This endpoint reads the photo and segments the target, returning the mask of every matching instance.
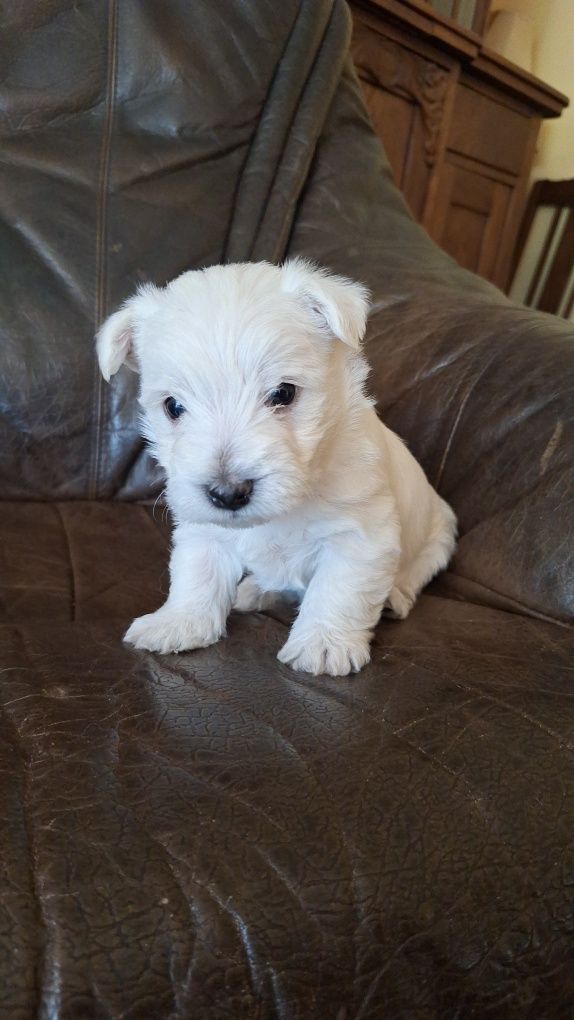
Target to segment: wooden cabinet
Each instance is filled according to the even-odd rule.
[[[558,116],[567,103],[566,97],[483,47],[480,36],[437,14],[425,0],[357,0],[353,5],[354,26],[352,51],[374,126],[384,145],[396,181],[414,215],[440,245],[463,265],[506,289],[519,225],[523,211],[538,131],[543,117]]]

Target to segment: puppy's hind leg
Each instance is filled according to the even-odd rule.
[[[251,574],[247,574],[239,583],[233,606],[234,610],[245,613],[262,609],[265,595],[259,587]]]
[[[259,587],[252,575],[248,574],[241,581],[238,586],[236,596],[232,608],[236,611],[243,613],[254,612],[264,612],[268,610],[274,610],[281,601],[296,603],[297,599],[293,597],[289,598],[289,593],[282,593],[264,591]]]
[[[405,619],[412,608],[419,593],[436,574],[447,566],[454,550],[456,538],[456,518],[452,510],[444,501],[440,500],[431,532],[427,542],[411,561],[400,567],[385,606],[385,614],[398,619]]]

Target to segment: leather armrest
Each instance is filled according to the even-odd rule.
[[[574,329],[562,320],[513,305],[496,288],[452,262],[413,221],[392,181],[384,156],[370,126],[352,68],[347,70],[317,150],[313,172],[300,204],[289,254],[303,254],[369,285],[374,299],[365,347],[372,367],[371,386],[384,421],[405,439],[442,495],[453,505],[460,522],[459,548],[445,584],[458,594],[565,621],[574,615],[574,450],[572,413],[574,402]]]
[[[452,590],[490,604],[501,604],[564,620],[574,616],[574,331],[561,320],[448,286],[427,285],[392,309],[381,307],[373,313],[368,351],[372,367],[372,386],[385,421],[408,441],[412,450],[423,463],[433,484],[457,511],[460,530],[458,549],[447,583]]]

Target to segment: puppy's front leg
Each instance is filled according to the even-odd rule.
[[[337,536],[326,546],[304,596],[298,616],[278,657],[282,662],[290,664],[294,670],[320,674],[343,675],[360,670],[370,659],[370,644],[373,629],[379,618],[385,601],[392,587],[400,555],[398,528],[390,526],[373,542],[355,532]]]
[[[170,591],[166,603],[157,611],[134,620],[123,639],[138,648],[164,653],[185,651],[214,644],[225,632],[226,622],[242,571],[240,563],[227,536],[214,537],[214,529],[205,529],[200,526],[182,525],[175,529],[170,564]]]

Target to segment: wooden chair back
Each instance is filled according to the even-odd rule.
[[[574,308],[574,179],[560,181],[540,180],[534,184],[517,239],[513,275],[509,293],[513,299],[534,308],[556,314],[567,319],[573,318]]]

